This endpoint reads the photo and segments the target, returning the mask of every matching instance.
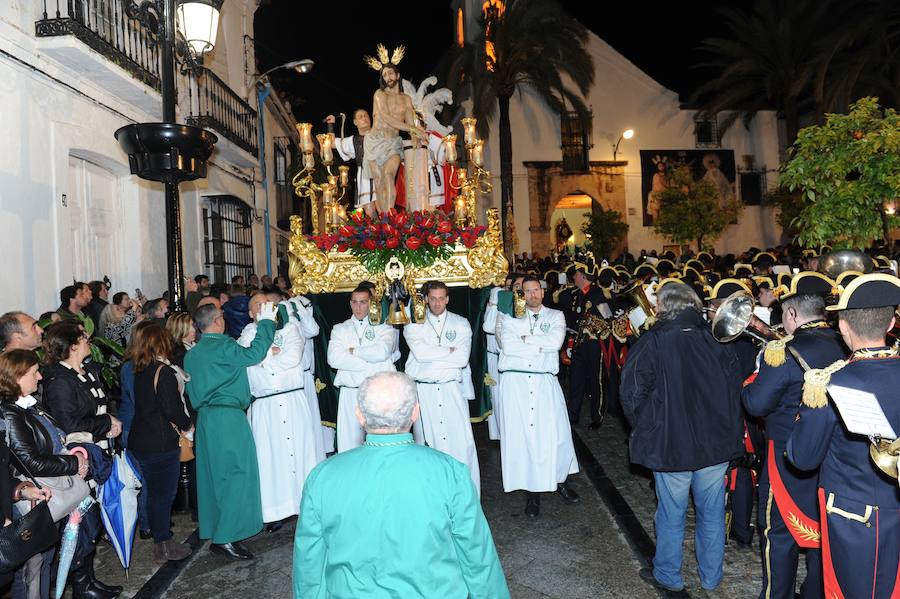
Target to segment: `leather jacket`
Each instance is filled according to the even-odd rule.
[[[33,476],[51,477],[78,474],[78,461],[76,455],[55,455],[52,435],[37,417],[36,412],[53,422],[52,417],[37,405],[27,409],[10,402],[4,402],[0,405],[6,424],[9,437],[9,448]]]

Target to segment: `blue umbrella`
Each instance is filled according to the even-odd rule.
[[[124,451],[113,457],[112,470],[109,477],[100,487],[98,494],[104,526],[123,567],[127,570],[130,565],[133,541],[137,520],[137,497],[141,486],[141,479],[130,459]]]
[[[55,599],[60,599],[63,594],[67,578],[77,543],[78,531],[82,517],[91,507],[96,502],[91,496],[87,496],[79,505],[76,509],[71,512],[66,525],[63,531],[59,554],[59,562],[56,581],[55,594]]]

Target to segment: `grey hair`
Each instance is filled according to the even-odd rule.
[[[675,318],[686,309],[693,309],[698,312],[702,310],[702,303],[697,294],[689,285],[681,283],[668,283],[658,290],[657,295],[657,303],[659,312],[657,316],[659,320],[670,320]]]
[[[213,304],[205,304],[197,308],[194,315],[194,320],[198,329],[202,332],[206,332],[212,325],[221,312],[221,310]]]
[[[366,430],[382,430],[396,432],[408,432],[412,425],[412,413],[417,402],[416,383],[407,375],[400,372],[387,371],[375,374],[365,379],[360,386],[358,394],[358,406],[366,422]]]
[[[782,301],[782,311],[792,308],[796,311],[799,316],[805,318],[813,318],[824,319],[825,315],[825,301],[823,297],[816,295],[808,294],[794,295]]]

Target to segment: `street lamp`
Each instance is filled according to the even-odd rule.
[[[163,182],[165,187],[165,207],[168,289],[170,304],[177,310],[184,310],[184,279],[180,205],[178,183],[206,177],[206,162],[212,153],[218,137],[202,128],[176,123],[175,57],[176,46],[189,65],[196,66],[214,46],[218,27],[219,13],[223,0],[144,0],[139,3],[125,2],[125,10],[128,16],[139,21],[151,32],[156,32],[160,45],[160,75],[163,123],[137,123],[120,128],[114,134],[124,151],[128,154],[131,173],[144,179]]]
[[[250,90],[247,100],[252,96],[253,92],[258,84],[266,78],[271,73],[277,70],[284,69],[292,69],[298,74],[307,74],[313,69],[315,62],[309,59],[303,59],[301,60],[293,61],[282,64],[269,69],[258,76],[248,89]]]
[[[634,135],[634,129],[626,129],[622,133],[617,141],[613,146],[613,160],[616,161],[617,152],[618,152],[619,145],[623,139],[627,140],[632,138]]]

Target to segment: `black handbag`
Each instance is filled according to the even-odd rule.
[[[33,556],[50,548],[59,541],[59,528],[54,522],[47,501],[39,501],[30,511],[20,518],[14,520],[7,526],[0,528],[0,574],[13,572]],[[16,467],[35,484],[37,488],[41,488],[14,453],[10,451],[10,458],[17,462]]]

